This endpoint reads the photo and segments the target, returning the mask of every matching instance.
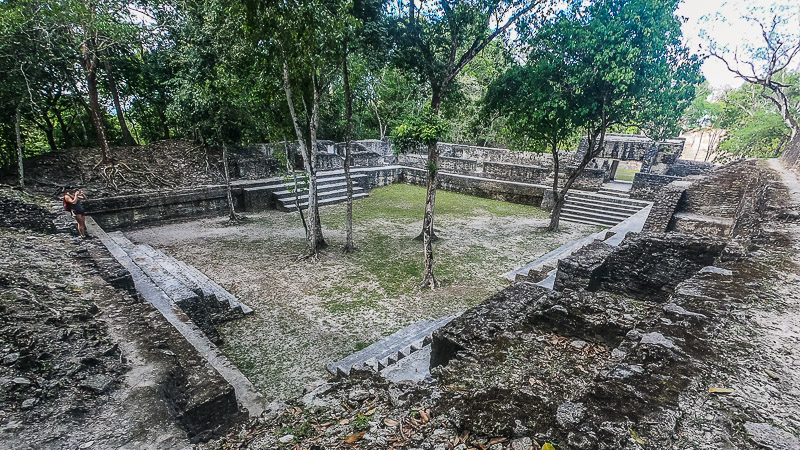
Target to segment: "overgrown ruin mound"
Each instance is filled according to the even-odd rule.
[[[26,159],[25,166],[26,185],[36,191],[46,195],[55,195],[63,185],[82,186],[91,197],[102,197],[210,184],[218,184],[224,181],[220,149],[207,147],[187,140],[167,140],[155,142],[144,146],[119,146],[111,148],[110,155],[114,165],[97,165],[101,160],[100,148],[74,148],[52,152]],[[3,182],[16,185],[17,175],[14,168],[9,168],[2,178]]]
[[[3,188],[0,192],[0,249],[0,357],[0,448],[180,448],[225,432],[242,418],[233,389],[150,304],[139,301],[130,274],[116,262],[97,239],[83,240],[60,231],[59,215],[44,208],[40,199]]]

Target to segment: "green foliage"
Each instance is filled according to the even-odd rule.
[[[519,148],[530,150],[552,149],[572,140],[580,129],[589,134],[609,130],[616,126],[635,126],[660,139],[675,133],[679,125],[680,115],[694,97],[694,87],[700,78],[698,58],[690,55],[681,41],[680,21],[674,14],[679,2],[656,0],[602,0],[588,5],[576,2],[543,23],[526,41],[531,52],[525,65],[509,70],[490,86],[486,104],[487,113],[498,112],[508,118],[504,131]]]
[[[763,96],[763,88],[753,84],[746,83],[739,87],[711,97],[707,89],[698,89],[697,97],[684,115],[684,126],[689,129],[700,127],[708,129],[725,130],[716,153],[719,160],[723,161],[739,155],[754,157],[774,157],[781,153],[789,139],[790,130],[773,103]],[[793,114],[798,115],[800,102],[800,74],[793,72],[783,72],[776,74],[775,79],[786,86],[785,92],[789,100],[790,105],[794,105]]]
[[[729,130],[719,146],[719,151],[733,155],[743,155],[755,157],[774,157],[780,154],[789,138],[789,130],[779,114],[773,111],[758,110],[751,116],[747,116],[745,120],[740,120],[735,127]]]
[[[705,128],[713,125],[719,118],[722,112],[723,105],[710,99],[713,94],[708,82],[705,80],[696,87],[695,97],[683,114],[682,125],[685,130],[693,130],[699,128]]]
[[[441,118],[435,113],[431,107],[427,106],[419,113],[410,116],[399,126],[394,130],[394,143],[399,151],[410,151],[418,149],[421,146],[429,147],[435,145],[447,132],[449,127],[449,123]]]

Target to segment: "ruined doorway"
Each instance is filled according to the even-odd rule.
[[[610,172],[610,179],[615,181],[628,182],[632,182],[636,173],[640,172],[642,168],[642,162],[633,160],[625,161],[615,160],[612,164]]]

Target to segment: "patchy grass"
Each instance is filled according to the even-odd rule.
[[[594,232],[594,227],[563,222],[563,232],[546,233],[547,213],[541,209],[441,191],[437,192],[436,227],[440,240],[434,243],[436,274],[444,286],[434,291],[418,289],[423,265],[422,243],[413,239],[421,230],[425,188],[401,184],[372,190],[369,197],[354,201],[355,254],[343,254],[345,204],[323,207],[320,212],[328,248],[317,261],[301,258],[305,250],[304,234],[298,215],[273,211],[252,215],[250,220],[234,227],[226,226],[223,219],[208,219],[129,232],[134,241],[147,242],[197,267],[256,311],[252,316],[219,326],[226,344],[223,350],[270,400],[298,394],[304,384],[327,375],[323,367],[413,322],[463,311],[506,286],[502,274],[568,242]]]
[[[623,167],[618,167],[616,173],[614,177],[615,180],[632,182],[634,180],[635,174],[641,170],[628,169]]]

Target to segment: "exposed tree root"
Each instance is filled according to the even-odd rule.
[[[426,275],[419,287],[420,290],[430,287],[431,291],[441,286],[441,284],[435,277],[432,273],[428,275]]]

